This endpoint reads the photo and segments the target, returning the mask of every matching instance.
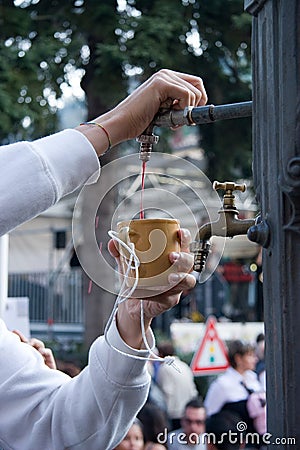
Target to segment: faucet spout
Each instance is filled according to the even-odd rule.
[[[199,228],[196,238],[197,241],[208,241],[212,236],[212,229],[214,229],[214,226],[217,225],[218,221],[213,222],[207,223],[206,223]]]
[[[235,206],[235,197],[232,191],[239,190],[243,192],[247,189],[245,184],[239,185],[232,182],[218,183],[220,182],[214,181],[213,186],[214,190],[224,189],[225,193],[223,197],[223,203],[222,207],[219,211],[219,216],[217,220],[203,225],[199,228],[195,241],[191,243],[190,249],[194,254],[194,270],[200,272],[204,269],[210,246],[209,241],[212,236],[230,237],[231,238],[238,235],[246,235],[250,227],[256,224],[256,219],[239,219],[238,216],[239,212]]]
[[[196,240],[201,241],[207,241],[213,236],[229,237],[233,237],[237,235],[243,235],[247,234],[248,230],[251,226],[255,225],[255,219],[240,219],[234,216],[238,215],[238,211],[219,210],[219,219],[213,222],[207,223],[201,226],[198,231],[197,235]]]
[[[233,211],[223,210],[221,211],[220,212],[220,216],[224,214],[224,219],[226,228],[225,233],[225,237],[231,237],[231,238],[238,235],[246,235],[249,228],[255,224],[255,219],[240,219],[235,216],[239,215],[237,210]]]

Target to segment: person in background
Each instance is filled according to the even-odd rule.
[[[30,345],[34,348],[41,354],[44,359],[44,362],[46,366],[52,369],[56,369],[67,374],[71,377],[73,377],[79,374],[81,370],[80,366],[77,363],[69,361],[64,361],[59,359],[55,359],[55,358],[51,349],[45,347],[45,343],[37,338],[33,338],[27,339],[21,331],[17,330],[13,330],[13,334],[14,333],[19,336],[21,342],[26,343]]]
[[[243,433],[239,431],[239,423],[242,422],[240,417],[236,414],[229,411],[220,411],[222,412],[213,415],[208,418],[206,422],[206,430],[207,450],[240,450],[245,448],[245,445]]]
[[[204,403],[208,417],[224,410],[230,411],[240,416],[242,421],[246,424],[248,433],[257,433],[254,424],[253,417],[250,417],[248,406],[248,401],[251,393],[261,393],[262,389],[261,385],[254,370],[256,365],[255,347],[249,343],[238,340],[233,340],[228,345],[228,356],[230,367],[226,370],[224,374],[218,376],[211,384],[206,395]],[[257,449],[261,445],[257,441]]]
[[[57,369],[57,365],[52,351],[50,348],[46,348],[44,342],[36,338],[32,338],[28,339],[26,337],[21,331],[17,330],[13,330],[12,332],[18,336],[21,342],[25,343],[29,345],[38,351],[42,356],[44,360],[45,365],[51,369]]]
[[[109,341],[115,348],[110,347],[102,336],[96,339],[90,348],[88,366],[73,378],[57,370],[53,370],[46,366],[43,356],[29,345],[24,345],[18,336],[7,329],[4,322],[0,319],[0,402],[2,410],[0,425],[0,446],[6,450],[31,450],[35,449],[54,450],[97,450],[114,448],[126,434],[134,418],[147,399],[150,379],[145,360],[149,354],[143,347],[143,339],[140,324],[140,300],[132,298],[120,305],[108,334]],[[94,183],[100,174],[99,158],[113,146],[139,135],[145,130],[161,107],[183,109],[188,106],[202,106],[208,100],[200,77],[164,69],[153,75],[113,109],[86,124],[45,137],[32,142],[20,142],[0,147],[0,236],[41,213],[65,196],[87,183]],[[146,337],[152,349],[155,345],[150,326],[153,318],[177,304],[182,291],[193,287],[196,281],[190,273],[194,258],[188,254],[190,237],[181,230],[180,234],[182,250],[179,254],[171,253],[169,257],[176,273],[167,292],[143,301]],[[119,262],[119,253],[113,240],[108,245],[111,255]],[[130,354],[140,359],[128,358],[124,353]]]
[[[167,407],[165,398],[164,394],[160,388],[157,383],[157,374],[162,361],[150,359],[148,363],[148,370],[151,376],[151,382],[147,402],[155,405],[167,415]],[[156,346],[153,351],[158,357],[158,350]]]
[[[134,420],[128,431],[126,435],[120,443],[116,446],[114,450],[145,450],[144,447],[144,441],[143,428],[141,423],[138,419],[134,419]]]
[[[190,367],[176,355],[174,347],[171,341],[167,341],[165,342],[161,342],[158,346],[159,355],[162,357],[171,356],[175,356],[175,365],[178,370],[174,370],[174,367],[164,364],[160,366],[157,375],[157,384],[161,389],[165,397],[167,409],[168,418],[170,422],[170,426],[172,430],[177,429],[180,425],[186,403],[197,396],[198,392],[194,380],[194,376]]]
[[[257,361],[255,369],[255,371],[257,374],[259,380],[264,390],[266,390],[266,378],[265,357],[265,337],[263,333],[259,333],[256,339],[256,351]]]
[[[165,412],[158,407],[154,404],[147,402],[146,403],[138,414],[138,417],[141,422],[143,426],[143,431],[145,443],[145,447],[144,450],[164,450],[167,448],[158,442],[158,438],[159,434],[164,432],[167,430],[168,424],[167,418]]]
[[[184,410],[184,413],[181,419],[181,426],[180,428],[169,433],[167,439],[167,447],[171,450],[206,450],[205,439],[205,432],[206,412],[202,400],[199,398],[195,398],[187,403]]]

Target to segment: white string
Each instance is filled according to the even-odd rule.
[[[180,369],[176,366],[174,356],[170,356],[160,357],[154,353],[152,349],[151,349],[147,340],[144,325],[144,317],[143,300],[140,300],[141,314],[141,328],[143,339],[144,344],[149,353],[154,357],[148,360],[159,361],[163,362],[168,365],[172,365],[179,373]]]
[[[118,308],[118,305],[129,299],[137,287],[139,279],[139,274],[138,270],[140,263],[139,259],[136,254],[134,244],[130,242],[126,243],[118,237],[118,233],[111,230],[107,232],[111,238],[116,241],[128,251],[130,258],[125,260],[127,266],[121,286],[112,311],[105,328],[104,333],[105,340],[109,346],[122,355],[128,357],[135,359],[151,361],[160,361],[172,366],[179,372],[180,372],[179,368],[175,365],[175,358],[172,356],[167,356],[163,358],[155,354],[152,349],[151,349],[147,340],[144,322],[144,313],[143,300],[140,300],[141,316],[141,329],[144,346],[151,356],[147,357],[129,354],[119,349],[112,345],[108,338],[108,331],[112,323]],[[126,287],[128,278],[131,270],[134,270],[134,282],[131,288]]]

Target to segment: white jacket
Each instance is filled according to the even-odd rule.
[[[218,376],[211,384],[206,395],[204,403],[206,410],[207,416],[218,413],[227,402],[238,402],[247,399],[249,394],[242,384],[242,382],[250,389],[256,392],[262,391],[262,387],[257,378],[255,372],[248,370],[242,375],[232,367],[229,367],[223,374]]]
[[[75,130],[67,130],[32,142],[20,142],[0,147],[0,236],[18,225],[34,217],[54,204],[65,195],[71,193],[88,181],[92,182],[96,180],[100,172],[99,162],[95,151],[83,134]]]
[[[6,450],[104,450],[113,449],[126,433],[132,420],[147,398],[150,379],[144,361],[129,358],[110,348],[102,337],[98,338],[90,349],[88,366],[75,378],[70,378],[66,374],[46,367],[40,354],[28,345],[20,342],[19,338],[8,330],[0,319],[0,446]],[[0,153],[0,235],[35,216],[52,205],[62,197],[88,181],[93,174],[96,180],[99,170],[99,165],[97,155],[87,139],[77,130],[67,130],[31,143],[22,142],[2,147]],[[109,330],[109,340],[115,347],[128,353],[146,356],[148,352],[131,349],[120,339],[115,322]]]
[[[174,371],[174,367],[166,364],[160,365],[157,376],[157,383],[163,392],[164,393],[167,407],[168,416],[172,419],[180,419],[183,415],[186,404],[198,395],[198,392],[194,380],[193,372],[187,364],[176,356],[175,357],[175,366],[179,369]]]

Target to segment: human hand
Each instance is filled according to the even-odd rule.
[[[128,97],[114,109],[114,114],[119,115],[122,121],[120,124],[120,131],[125,135],[118,138],[122,140],[131,139],[139,135],[146,129],[153,119],[155,115],[161,107],[172,107],[179,110],[189,106],[194,106],[205,105],[207,101],[207,97],[202,79],[192,75],[163,69],[153,75],[139,87]]]
[[[56,364],[54,356],[51,349],[50,348],[46,348],[44,342],[38,339],[34,338],[28,339],[18,330],[13,330],[13,333],[17,335],[20,338],[21,342],[26,343],[30,345],[34,348],[43,356],[46,367],[47,366],[51,369],[56,369]]]
[[[124,100],[113,109],[93,121],[101,124],[109,134],[112,145],[115,145],[126,140],[134,138],[141,134],[149,125],[160,108],[165,107],[172,107],[175,109],[183,109],[188,106],[202,106],[206,104],[207,100],[206,92],[201,78],[196,76],[178,72],[166,69],[162,69],[153,75],[135,90]],[[95,148],[96,152],[100,155],[107,149],[108,142],[104,133],[99,127],[91,127],[85,125],[77,129],[86,135]],[[103,137],[102,146],[99,140],[99,129]]]
[[[181,244],[181,253],[172,252],[169,256],[170,260],[173,265],[174,273],[169,275],[170,288],[166,291],[150,298],[143,298],[143,306],[145,330],[148,329],[153,318],[175,306],[179,302],[182,291],[192,289],[195,285],[196,281],[194,277],[191,273],[193,266],[193,255],[189,254],[189,245],[191,238],[189,231],[185,229],[180,229],[179,233]],[[140,299],[134,297],[123,302],[118,306],[117,319],[117,324],[120,335],[127,344],[134,348],[140,348],[142,344],[142,334],[140,324]],[[120,256],[116,245],[112,239],[108,245],[111,255],[115,257],[120,271],[121,271]],[[138,296],[138,289],[133,295]]]

